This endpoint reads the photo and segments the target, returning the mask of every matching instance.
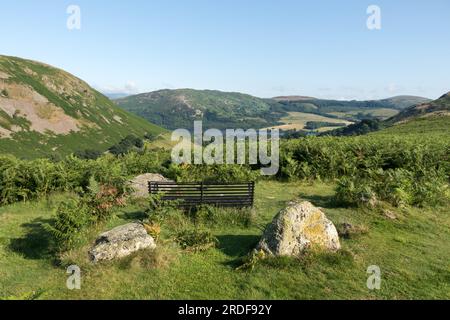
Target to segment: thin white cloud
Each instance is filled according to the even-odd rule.
[[[114,86],[110,85],[102,86],[95,86],[96,89],[101,92],[107,94],[129,94],[127,95],[135,94],[139,93],[139,89],[137,85],[134,81],[127,81],[124,85],[120,86]]]

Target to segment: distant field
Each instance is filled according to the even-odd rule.
[[[376,109],[361,110],[361,109],[356,110],[352,110],[344,112],[331,112],[328,114],[340,117],[352,117],[358,114],[359,113],[366,115],[370,115],[374,117],[380,117],[384,119],[386,119],[396,115],[400,112],[399,111],[394,109],[388,108],[378,108]]]
[[[348,125],[352,124],[352,122],[340,119],[333,118],[319,115],[310,113],[296,112],[289,112],[289,116],[284,118],[280,119],[280,122],[285,123],[282,125],[271,127],[272,129],[289,130],[303,130],[307,122],[312,121],[324,122],[335,123],[345,123]],[[336,127],[324,127],[319,129],[319,131],[325,131],[333,129],[336,129]]]

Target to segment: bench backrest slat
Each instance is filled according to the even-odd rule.
[[[254,203],[254,194],[255,186],[254,182],[244,183],[185,183],[163,182],[149,182],[149,190],[150,194],[163,194],[162,200],[171,201],[180,200],[180,206],[191,207],[205,204],[232,207],[252,207]]]

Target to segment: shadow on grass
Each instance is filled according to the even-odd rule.
[[[135,211],[131,212],[126,212],[116,215],[120,218],[124,220],[136,221],[137,220],[141,221],[147,218],[147,214],[145,212],[141,211]]]
[[[231,257],[240,257],[248,254],[257,244],[261,236],[255,235],[223,235],[217,237],[219,241],[219,249],[227,255]]]
[[[336,202],[336,200],[334,196],[329,196],[311,195],[300,193],[299,196],[302,199],[309,201],[314,205],[318,207],[326,208],[330,209],[337,208],[341,208],[344,206],[343,205]]]
[[[21,238],[11,239],[9,246],[9,249],[14,252],[21,254],[27,259],[40,259],[53,258],[54,252],[54,248],[51,234],[44,228],[45,224],[52,222],[52,219],[43,219],[39,218],[34,220],[31,222],[20,225],[25,231],[25,236]]]
[[[228,261],[224,264],[234,268],[239,266],[242,262],[242,258],[248,255],[257,244],[261,236],[255,235],[223,235],[217,237],[219,241],[219,249],[227,255],[233,259],[230,261]]]

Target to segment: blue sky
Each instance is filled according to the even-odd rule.
[[[307,95],[325,98],[348,99],[371,99],[403,94],[411,94],[435,98],[450,90],[450,0],[421,1],[389,0],[308,1],[264,0],[135,0],[129,1],[107,0],[19,0],[15,1],[2,1],[0,13],[0,54],[11,55],[42,61],[69,71],[102,91],[136,93],[165,88],[180,88],[213,89],[244,92],[262,97],[285,95]],[[381,30],[370,30],[366,27],[367,7],[373,3],[381,8]],[[68,5],[79,5],[81,12],[81,30],[68,30],[66,26]]]

